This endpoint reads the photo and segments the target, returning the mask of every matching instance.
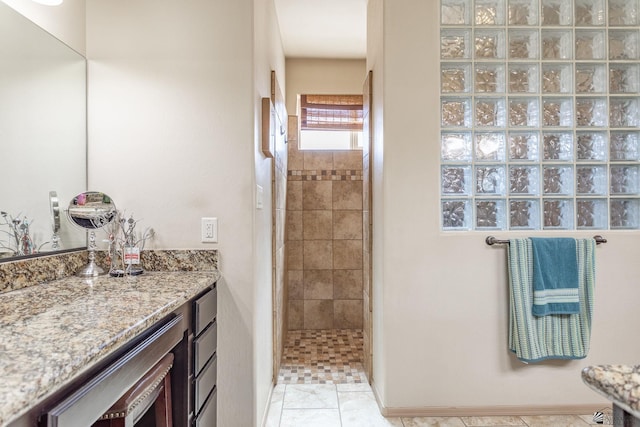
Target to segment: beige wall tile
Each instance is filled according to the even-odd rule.
[[[331,240],[309,240],[304,242],[304,247],[303,251],[304,255],[303,270],[320,270],[333,269],[333,249]]]
[[[329,329],[333,328],[333,300],[304,300],[304,329]]]
[[[288,132],[287,133],[288,139],[289,141],[293,140],[297,141],[298,139],[298,116],[294,115],[289,115],[288,118],[287,122],[288,128],[287,127]]]
[[[275,213],[276,213],[276,223],[273,231],[275,235],[275,241],[276,249],[282,248],[284,246],[286,229],[285,227],[286,225],[285,217],[286,219],[286,211],[283,209],[277,209]]]
[[[288,241],[293,240],[303,240],[303,230],[302,211],[287,211],[286,216],[286,232]]]
[[[369,309],[370,300],[367,294],[364,294],[363,305],[363,329],[368,331],[370,329],[371,313]]]
[[[362,227],[363,233],[362,237],[363,241],[363,247],[365,248],[365,252],[369,247],[370,237],[370,226],[369,222],[370,218],[370,212],[368,211],[363,211],[362,214]]]
[[[363,210],[370,210],[370,187],[369,166],[365,164],[362,174],[363,198]]]
[[[303,236],[304,240],[330,240],[332,237],[332,210],[305,210],[303,213]]]
[[[367,372],[370,379],[371,371],[372,373],[371,347],[368,333],[367,329],[363,329],[363,364],[365,372]]]
[[[302,181],[288,181],[287,190],[287,198],[286,202],[287,210],[303,210],[303,196]]]
[[[362,260],[363,266],[362,271],[363,275],[362,286],[363,292],[370,294],[370,254],[365,248],[363,251],[363,255]]]
[[[289,300],[304,299],[303,270],[288,270],[288,296]]]
[[[302,208],[305,210],[323,210],[332,209],[332,181],[305,181],[300,184],[302,184]]]
[[[304,158],[304,170],[330,170],[335,169],[333,166],[333,152],[329,151],[302,151]]]
[[[304,158],[303,153],[296,149],[289,151],[288,158],[288,170],[304,170]],[[291,141],[288,145],[297,147],[298,141]]]
[[[334,270],[333,277],[334,299],[363,299],[363,294],[362,283],[363,277],[362,270],[358,269],[359,270]]]
[[[333,240],[333,269],[362,269],[362,240]]]
[[[288,170],[303,170],[303,155],[298,148],[298,116],[289,116],[288,119],[287,148],[288,152],[287,167]]]
[[[287,266],[289,270],[303,270],[303,241],[291,241],[286,245],[287,261]]]
[[[362,181],[333,181],[332,195],[333,209],[352,210],[362,210]]]
[[[362,239],[362,233],[363,223],[362,212],[357,210],[333,210],[333,239]]]
[[[276,172],[276,178],[274,187],[275,189],[275,204],[276,202],[275,209],[286,209],[286,203],[287,181],[287,177],[286,172]]]
[[[333,270],[304,270],[304,300],[323,299],[334,299]]]
[[[290,300],[288,306],[288,330],[299,330],[304,328],[304,300]]]
[[[346,151],[333,151],[333,169],[340,170],[362,170],[363,166],[363,154],[361,150],[350,150]]]
[[[334,308],[334,328],[362,328],[363,321],[363,317],[362,306],[363,308],[362,300],[333,300]]]

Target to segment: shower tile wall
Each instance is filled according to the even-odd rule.
[[[371,211],[372,195],[370,190],[371,180],[370,158],[371,160],[370,148],[372,140],[371,135],[371,116],[372,74],[370,70],[363,85],[363,205],[363,213],[362,217],[363,229],[363,368],[370,382],[372,381],[372,311],[371,288],[371,248],[372,220]]]
[[[287,335],[287,310],[286,262],[285,228],[286,224],[286,196],[287,174],[287,147],[283,136],[278,136],[275,143],[275,157],[272,163],[272,201],[274,208],[272,222],[273,231],[274,235],[272,239],[273,268],[272,275],[273,285],[274,335],[274,371],[280,367],[282,353]]]
[[[287,209],[286,217],[288,280],[288,330],[314,329],[341,329],[362,328],[363,321],[362,198],[362,151],[298,151],[297,142],[290,138],[288,146]]]

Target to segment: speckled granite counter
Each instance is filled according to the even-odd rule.
[[[0,426],[4,426],[104,358],[219,279],[218,271],[197,272],[193,271],[174,272],[148,272],[141,276],[118,278],[104,276],[90,280],[71,277],[0,294]]]
[[[640,365],[597,365],[584,368],[582,372],[582,379],[593,390],[607,398],[620,408],[632,416],[640,419]]]

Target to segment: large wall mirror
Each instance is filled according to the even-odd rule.
[[[73,196],[86,190],[86,59],[4,3],[0,3],[0,213],[0,262],[16,258],[13,248],[16,244],[11,219],[22,221],[17,227],[24,226],[25,217],[33,247],[40,253],[49,254],[53,251],[68,250],[86,247],[86,233],[73,226],[63,218],[54,236],[55,224],[52,206],[56,204],[49,194],[54,191],[62,209]]]

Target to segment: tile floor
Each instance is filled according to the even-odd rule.
[[[318,330],[314,331],[289,331],[277,384],[274,389],[264,427],[454,427],[515,426],[544,427],[583,427],[597,424],[592,421],[592,415],[546,416],[455,417],[383,417],[380,413],[372,391],[362,369],[362,330]]]
[[[279,384],[274,388],[265,427],[466,427],[505,426],[554,427],[584,427],[597,424],[592,421],[592,415],[534,416],[459,417],[392,417],[386,418],[381,415],[370,386],[366,383],[354,383],[350,384]]]
[[[363,370],[362,359],[363,337],[361,329],[334,329],[330,330],[292,330],[288,333],[278,378],[278,384],[327,384],[366,383],[367,379]]]

